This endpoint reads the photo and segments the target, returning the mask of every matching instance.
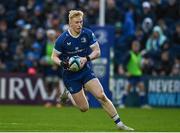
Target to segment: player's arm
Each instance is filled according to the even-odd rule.
[[[61,65],[61,61],[62,62],[59,57],[59,55],[56,51],[55,53],[55,50],[53,50],[51,55],[51,59],[54,60],[52,61],[58,65]]]
[[[99,44],[100,43],[96,42],[94,44],[89,47],[92,49],[92,53],[86,57],[88,61],[93,60],[99,57],[100,57],[101,53],[100,49]],[[89,59],[88,60],[88,58],[89,58]]]
[[[59,36],[55,42],[54,48],[51,55],[51,60],[52,58],[53,62],[60,66],[61,66],[66,69],[70,68],[69,67],[69,65],[68,60],[61,60],[60,55],[61,57],[62,52],[62,48],[63,42],[64,37],[62,36],[60,36],[60,38]]]
[[[87,62],[93,60],[99,57],[100,57],[101,53],[100,48],[98,42],[95,42],[94,44],[89,47],[93,50],[92,51],[91,54],[86,56],[87,57],[81,57],[81,69],[85,64]]]
[[[87,62],[93,60],[97,58],[101,55],[100,46],[99,48],[99,43],[98,43],[94,33],[90,30],[87,31],[87,32],[89,36],[89,46],[92,50],[91,54],[86,56],[87,57],[82,57],[81,60],[81,67],[83,67],[86,63]]]
[[[64,61],[60,60],[59,56],[61,55],[55,51],[57,50],[53,50],[51,56],[51,60],[52,58],[53,62],[60,66],[64,67],[66,69],[70,68],[69,67],[68,61]]]

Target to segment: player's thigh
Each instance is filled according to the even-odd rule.
[[[74,94],[80,92],[81,88],[82,90],[83,85],[79,79],[69,80],[66,78],[62,79],[64,80],[64,83],[68,91],[72,94]]]
[[[84,93],[84,91],[82,88],[79,92],[72,94],[72,96],[77,106],[81,108],[89,108],[89,106],[88,102]]]
[[[88,91],[93,94],[97,99],[98,97],[98,99],[103,97],[104,96],[105,96],[103,88],[101,84],[97,78],[94,78],[88,81],[88,82],[84,84],[84,86],[86,89]]]

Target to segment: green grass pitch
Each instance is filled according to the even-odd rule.
[[[73,107],[64,107],[59,109],[54,107],[50,108],[45,108],[42,106],[30,106],[0,105],[0,131],[31,131],[29,132],[38,131],[36,132],[42,131],[46,132],[55,131],[64,132],[68,131],[77,132],[118,132],[113,122],[102,109],[93,109],[91,108],[88,112],[84,113],[81,112],[77,109]],[[124,109],[117,109],[120,115],[122,120],[128,125],[136,129],[134,131],[151,131],[149,132],[157,131],[155,132],[164,131],[180,131],[180,109],[176,108],[157,108],[149,109],[129,108]]]

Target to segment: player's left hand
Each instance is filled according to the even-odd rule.
[[[80,67],[83,68],[87,61],[87,58],[85,57],[80,57],[80,64],[81,62]]]

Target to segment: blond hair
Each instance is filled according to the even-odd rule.
[[[69,12],[69,21],[73,18],[78,16],[82,16],[83,18],[84,14],[82,11],[78,10],[72,10],[70,11]]]

